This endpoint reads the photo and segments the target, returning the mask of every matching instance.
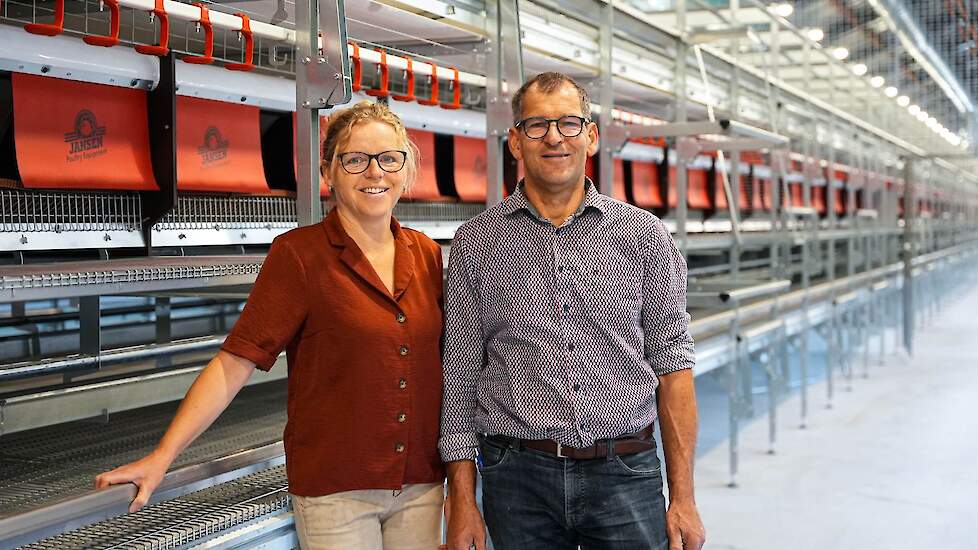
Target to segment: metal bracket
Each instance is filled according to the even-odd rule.
[[[312,109],[326,108],[347,103],[352,99],[352,88],[345,17],[345,0],[298,0],[296,4],[297,82],[297,106]]]

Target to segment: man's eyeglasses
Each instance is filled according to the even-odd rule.
[[[368,169],[371,160],[375,160],[383,172],[394,173],[400,171],[405,165],[407,154],[405,151],[397,150],[390,150],[371,155],[363,152],[350,152],[342,153],[338,155],[342,168],[348,173],[353,175],[362,173]]]
[[[515,126],[521,129],[528,138],[533,139],[540,139],[546,136],[549,130],[551,124],[556,124],[558,132],[565,137],[571,138],[580,135],[589,120],[580,116],[569,115],[554,119],[550,119],[542,117],[531,117],[518,121]]]

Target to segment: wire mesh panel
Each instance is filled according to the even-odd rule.
[[[457,203],[446,203],[400,202],[395,208],[394,214],[399,220],[424,221],[465,221],[485,210],[485,206],[481,204]]]
[[[16,189],[0,189],[0,232],[52,232],[56,233],[78,231],[141,231],[141,197],[137,194],[103,193],[41,192]]]
[[[146,455],[153,449],[172,419],[177,403],[167,403],[112,415],[107,421],[78,421],[2,436],[3,444],[0,451],[0,518],[49,504],[53,501],[90,492],[95,475]],[[171,468],[177,468],[214,459],[241,450],[275,442],[280,439],[286,418],[284,382],[273,382],[243,390],[214,424],[177,458]]]
[[[296,216],[295,199],[290,197],[236,197],[200,195],[180,196],[174,210],[165,216],[154,228],[158,230],[229,229],[243,229],[258,228],[273,229],[277,228],[288,229],[296,226]]]
[[[244,525],[254,520],[270,514],[287,510],[290,502],[288,494],[285,467],[278,466],[145,508],[139,512],[111,519],[26,546],[25,549],[167,549],[184,547],[201,542],[223,531]]]

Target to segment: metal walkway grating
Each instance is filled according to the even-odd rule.
[[[152,450],[172,419],[178,403],[174,402],[113,414],[106,423],[91,420],[66,423],[0,437],[0,518],[44,506],[53,502],[87,493],[92,490],[93,479],[98,474],[143,456]],[[173,469],[218,458],[240,450],[260,446],[280,440],[286,419],[286,381],[282,380],[244,389],[212,426],[197,439],[172,465]]]

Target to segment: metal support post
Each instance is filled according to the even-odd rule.
[[[155,343],[162,344],[170,343],[172,339],[171,308],[171,299],[168,297],[154,297],[155,320]],[[171,357],[167,355],[163,355],[157,359],[156,364],[158,368],[164,368],[171,365]]]
[[[675,121],[679,123],[687,122],[688,118],[687,107],[687,64],[688,50],[686,41],[686,0],[676,0],[675,5],[677,28],[680,38],[676,43],[675,72],[674,78],[675,102]],[[677,210],[676,215],[678,247],[682,254],[688,257],[687,210],[687,172],[681,156],[677,151],[676,160]]]
[[[808,386],[809,366],[808,362],[810,322],[808,315],[810,303],[809,288],[810,290],[809,247],[807,241],[802,245],[802,261],[803,267],[801,280],[802,280],[803,297],[801,310],[802,316],[802,330],[800,336],[799,363],[800,372],[801,416],[800,427],[805,428],[807,424],[808,406]],[[805,223],[817,224],[816,220],[806,220]]]
[[[838,360],[839,355],[839,315],[838,311],[839,307],[835,299],[831,306],[831,311],[826,341],[827,345],[826,380],[826,408],[831,409],[833,405],[834,391],[834,375],[835,365]]]
[[[774,341],[769,341],[765,351],[761,355],[761,363],[765,373],[765,378],[768,389],[768,419],[769,445],[768,454],[775,454],[777,438],[777,408],[779,391],[778,388],[778,379],[776,363],[776,347]]]
[[[854,361],[853,358],[855,351],[854,341],[857,333],[853,329],[858,321],[854,310],[858,304],[849,303],[846,306],[843,313],[844,324],[847,328],[844,336],[845,340],[844,349],[845,361],[843,366],[846,383],[845,392],[853,392]]]
[[[318,223],[322,218],[320,195],[320,110],[349,102],[353,98],[347,44],[345,8],[344,0],[323,0],[322,7],[319,0],[295,0],[296,18],[295,23],[297,55],[296,63],[297,177],[297,221],[300,226]]]
[[[614,105],[613,72],[613,61],[612,57],[613,47],[614,13],[615,9],[612,2],[608,1],[602,5],[602,22],[599,41],[600,53],[600,77],[595,81],[600,87],[597,94],[601,108],[601,114],[598,121],[600,141],[598,166],[599,170],[598,186],[601,192],[618,200],[625,201],[626,197],[621,195],[624,189],[616,190],[614,183],[614,163],[613,156],[615,149],[610,138],[610,128],[614,123],[612,112]]]
[[[728,438],[729,479],[728,486],[732,488],[737,486],[736,479],[739,463],[739,420],[743,406],[740,395],[738,382],[740,369],[751,369],[749,354],[744,351],[748,344],[741,338],[736,320],[731,327],[731,331],[735,344],[735,351],[733,360],[728,363],[727,370],[727,382],[729,411]]]
[[[487,194],[486,204],[489,208],[503,200],[505,150],[508,132],[513,122],[511,97],[522,84],[524,79],[518,4],[517,0],[489,0],[486,4],[487,46],[486,81],[487,161]]]
[[[168,343],[172,341],[171,325],[171,299],[168,297],[154,297],[155,319],[155,343],[160,344]]]
[[[902,310],[903,324],[903,345],[909,355],[913,356],[913,341],[915,317],[914,312],[914,288],[913,267],[912,263],[915,251],[914,225],[916,214],[916,204],[914,176],[914,160],[907,157],[904,161],[904,227],[902,256],[903,264],[903,306]]]
[[[100,296],[86,296],[79,298],[79,331],[80,355],[97,356],[101,353],[100,324]]]

